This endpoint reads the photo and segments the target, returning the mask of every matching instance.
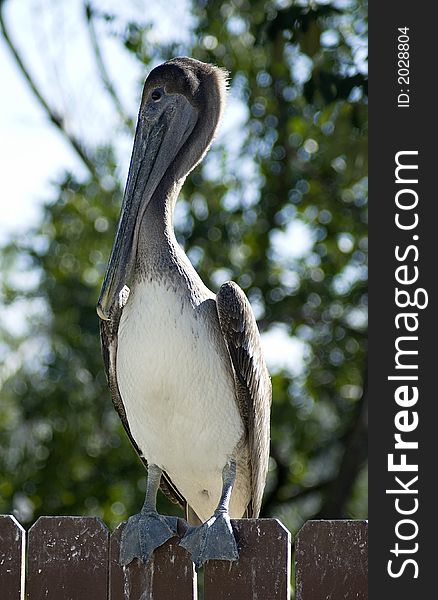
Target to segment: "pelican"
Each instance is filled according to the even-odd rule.
[[[227,85],[227,73],[219,68],[187,57],[177,57],[153,69],[145,81],[138,119],[129,172],[116,236],[97,307],[100,323],[103,357],[112,400],[133,445],[148,471],[146,497],[140,513],[129,518],[123,532],[119,560],[124,566],[136,557],[148,562],[155,549],[177,534],[177,518],[158,514],[156,504],[158,489],[183,507],[189,524],[179,543],[190,552],[197,567],[209,559],[238,560],[238,549],[229,518],[258,518],[268,467],[271,383],[262,352],[259,333],[251,306],[241,288],[234,282],[224,282],[216,295],[206,287],[176,239],[173,227],[173,214],[178,195],[187,176],[204,157],[213,139],[224,107]]]

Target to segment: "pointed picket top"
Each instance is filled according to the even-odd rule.
[[[25,532],[23,528],[12,515],[0,515],[0,587],[2,600],[24,600],[25,555]]]
[[[232,521],[233,528],[237,540],[240,555],[238,561],[232,562],[220,560],[206,562],[204,575],[205,597],[211,600],[227,600],[231,599],[248,600],[255,598],[265,598],[271,600],[290,600],[290,575],[291,533],[276,519],[242,519]]]
[[[89,598],[96,600],[107,600],[108,580],[108,565],[109,531],[102,521],[95,517],[40,517],[28,532],[28,540],[27,595],[33,600],[74,600]]]
[[[154,559],[146,566],[137,559],[125,568],[119,565],[120,538],[124,523],[120,525],[110,537],[108,529],[97,517],[40,517],[27,534],[27,552],[26,597],[32,600],[84,600],[91,597],[95,600],[167,600],[171,598],[182,600],[195,600],[197,580],[193,564],[187,552],[177,544],[184,533],[183,521],[179,520],[179,534],[154,552]],[[312,600],[329,597],[347,600],[368,600],[368,533],[366,521],[321,520],[305,522],[295,541],[296,600]],[[239,561],[208,561],[203,568],[204,598],[210,600],[251,600],[256,597],[272,600],[290,600],[290,567],[291,535],[277,519],[243,519],[232,521],[240,553]],[[0,600],[25,600],[25,531],[13,516],[0,516]]]
[[[345,600],[368,600],[368,534],[367,521],[337,520],[317,520],[306,522],[298,534],[295,546],[296,580],[296,600],[313,600],[317,598],[326,598],[329,593],[331,598],[341,598]]]

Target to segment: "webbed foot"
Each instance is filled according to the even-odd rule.
[[[221,511],[216,511],[214,515],[206,522],[200,526],[196,527],[191,527],[180,542],[180,546],[184,547],[191,555],[193,561],[198,569],[206,560],[227,560],[232,561],[238,559],[239,555],[236,542],[228,513]]]
[[[155,549],[177,534],[177,528],[178,518],[173,516],[164,516],[159,514],[155,511],[144,511],[129,518],[122,533],[120,545],[120,550],[119,561],[121,565],[128,565],[135,557],[140,558],[145,564],[150,560]]]

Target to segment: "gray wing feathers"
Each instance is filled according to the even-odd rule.
[[[267,472],[269,456],[269,432],[270,410],[272,395],[271,382],[261,348],[260,336],[252,309],[244,293],[238,285],[233,282],[226,282],[219,290],[216,300],[220,326],[230,354],[235,376],[237,398],[241,414],[247,428],[251,467],[251,482],[252,498],[248,513],[248,517],[257,518],[260,510]]]

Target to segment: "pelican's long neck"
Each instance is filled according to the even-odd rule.
[[[183,179],[174,181],[167,173],[157,188],[151,201],[143,217],[139,233],[137,253],[137,271],[145,271],[151,262],[156,263],[160,258],[164,260],[166,254],[170,254],[177,243],[174,231],[173,222],[173,218],[175,205],[184,180]]]

